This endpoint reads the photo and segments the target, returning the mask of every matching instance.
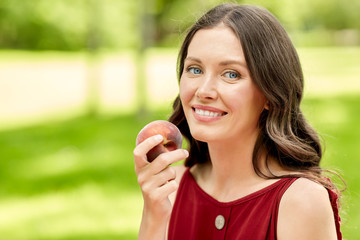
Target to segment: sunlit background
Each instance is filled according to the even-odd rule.
[[[147,122],[157,119],[166,119],[170,114],[172,100],[177,96],[176,62],[177,52],[185,31],[205,10],[223,1],[208,0],[0,0],[0,238],[5,240],[136,239],[142,208],[142,199],[134,171],[132,152],[137,133]],[[360,235],[360,177],[358,173],[360,156],[360,0],[256,0],[236,2],[255,4],[268,8],[282,23],[289,33],[298,50],[306,79],[303,111],[313,126],[319,131],[326,149],[322,167],[338,171],[348,185],[342,200],[342,230],[345,239],[357,239]]]

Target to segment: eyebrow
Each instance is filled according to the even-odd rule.
[[[225,60],[227,61],[223,61],[219,63],[219,65],[224,66],[230,65],[234,64],[242,66],[246,68],[247,68],[247,64],[245,62],[236,60]],[[185,59],[185,61],[188,60],[194,61],[200,64],[203,62],[200,59],[193,57],[190,56]]]
[[[186,56],[185,61],[188,60],[194,61],[200,63],[202,63],[200,59],[193,57],[187,57]]]
[[[247,68],[247,64],[246,63],[242,61],[232,60],[225,60],[227,61],[220,62],[219,65],[223,66],[230,65],[234,64],[243,66],[243,67]]]

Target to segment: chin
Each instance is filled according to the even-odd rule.
[[[192,131],[190,128],[191,135],[195,140],[208,143],[209,142],[213,141],[214,140],[219,138],[217,137],[215,137],[214,134],[207,134],[203,132],[205,131],[202,131],[199,129]]]

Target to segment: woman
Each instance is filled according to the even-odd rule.
[[[180,83],[180,93],[174,103],[174,111],[169,120],[177,125],[189,144],[189,151],[178,150],[162,154],[151,163],[146,162],[146,153],[163,140],[161,136],[150,137],[134,149],[135,169],[144,199],[143,216],[138,239],[185,239],[302,239],[341,239],[337,206],[337,195],[333,184],[322,176],[322,170],[319,166],[322,153],[318,136],[305,119],[300,109],[303,87],[303,76],[297,53],[284,29],[272,14],[260,7],[244,5],[224,4],[212,9],[199,19],[190,29],[180,50],[178,61],[178,75]],[[185,158],[185,165],[167,166]]]

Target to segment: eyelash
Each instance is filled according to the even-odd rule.
[[[236,71],[227,71],[222,74],[222,76],[223,76],[226,78],[233,80],[240,79],[241,77],[240,73],[239,73]],[[198,75],[203,73],[203,71],[198,67],[194,66],[190,66],[186,68],[186,72],[187,72],[194,75]],[[227,75],[228,74],[236,74],[236,78],[227,77],[224,75]],[[197,70],[201,71],[197,73],[193,72],[194,71],[196,70]]]
[[[238,72],[234,71],[227,71],[222,75],[225,77],[231,79],[237,79],[241,78],[241,76]],[[236,74],[236,77],[235,78],[231,78],[230,76],[227,77],[226,75],[228,74]]]
[[[197,75],[202,73],[202,70],[198,67],[191,66],[187,68],[186,71],[192,74]],[[193,70],[200,70],[200,72],[199,73],[195,73],[191,71]]]

